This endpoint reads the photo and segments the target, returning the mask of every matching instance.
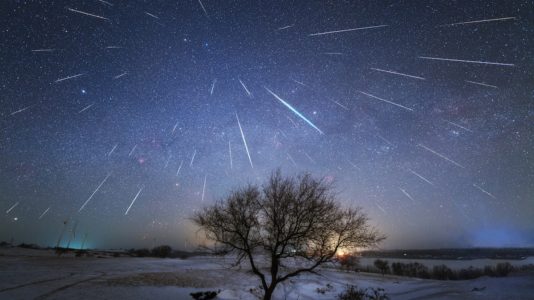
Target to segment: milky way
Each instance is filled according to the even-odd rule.
[[[389,236],[383,247],[525,246],[534,244],[534,5],[532,1],[314,1],[4,1],[2,5],[0,67],[0,239],[54,245],[65,223],[87,238],[86,247],[136,247],[164,243],[179,247],[201,242],[187,218],[198,209],[221,198],[233,188],[248,183],[261,184],[276,167],[289,175],[306,171],[335,185],[339,198],[345,205],[362,206],[376,226]]]

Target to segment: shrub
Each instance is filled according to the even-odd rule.
[[[172,249],[170,246],[166,245],[163,245],[153,248],[151,252],[152,256],[163,258],[167,257],[171,254],[172,250]]]
[[[484,267],[484,275],[493,277],[494,275],[495,277],[495,271],[493,267],[488,265]]]
[[[151,254],[149,250],[145,248],[141,248],[143,249],[135,249],[133,252],[134,255],[138,257],[147,257]]]
[[[391,264],[392,270],[392,271],[394,275],[403,276],[404,274],[404,264],[399,262],[395,262]]]
[[[337,298],[339,300],[389,300],[389,298],[385,292],[384,288],[375,288],[359,289],[355,286],[351,286],[353,285],[347,287],[345,291],[339,294]]]
[[[389,265],[387,260],[384,260],[378,259],[374,261],[374,266],[381,271],[382,275],[389,273]]]
[[[329,283],[327,283],[325,287],[320,288],[316,288],[316,292],[320,294],[325,294],[327,292],[332,290],[333,288],[333,286]]]
[[[502,262],[504,263],[499,263],[496,265],[495,272],[495,276],[498,277],[504,277],[508,276],[509,273],[513,271],[513,266],[508,262]]]
[[[458,279],[462,280],[463,279],[474,279],[482,276],[483,275],[483,271],[481,269],[470,266],[469,268],[465,269],[461,269],[458,273]]]
[[[220,290],[218,291],[212,291],[196,292],[190,293],[193,299],[200,300],[205,300],[214,299],[220,291]]]
[[[432,277],[435,279],[442,280],[450,280],[455,279],[456,276],[455,276],[454,272],[450,268],[445,265],[438,265],[433,267]]]
[[[426,278],[430,278],[429,274],[428,267],[422,264],[417,262],[412,262],[414,263],[410,263],[406,264],[405,269],[405,275],[413,277]]]
[[[347,287],[345,291],[339,294],[337,298],[339,300],[360,300],[365,299],[365,290],[363,289],[359,289],[355,286],[352,286],[352,285]]]
[[[30,244],[22,243],[17,246],[21,248],[32,249],[40,249],[40,247],[39,246],[35,244]]]
[[[354,271],[358,270],[359,266],[359,259],[357,256],[353,255],[345,255],[339,257],[338,260],[342,269]]]

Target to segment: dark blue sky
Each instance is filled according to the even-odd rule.
[[[131,247],[165,243],[180,247],[197,243],[194,230],[186,219],[196,210],[224,196],[230,189],[246,183],[263,183],[272,170],[280,167],[286,175],[306,171],[335,182],[341,202],[364,207],[375,225],[389,236],[383,248],[409,247],[534,246],[534,4],[530,1],[115,1],[3,1],[0,5],[0,157],[0,239],[54,245],[66,219],[70,227],[77,223],[77,243],[86,232],[88,247]]]

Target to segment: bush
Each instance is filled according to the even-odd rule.
[[[458,279],[462,280],[463,279],[474,279],[482,276],[483,275],[483,271],[481,269],[470,266],[469,268],[465,269],[461,269],[458,273]]]
[[[163,258],[168,257],[172,253],[172,249],[170,246],[166,245],[163,245],[153,248],[151,252],[152,256],[157,257]]]
[[[151,252],[147,249],[145,248],[141,248],[143,249],[136,249],[132,251],[132,255],[133,254],[138,257],[146,257],[150,256]]]
[[[220,291],[220,290],[218,291],[214,291],[196,292],[190,293],[190,294],[193,299],[200,300],[205,300],[214,299]]]
[[[17,246],[21,248],[32,249],[40,249],[40,247],[39,246],[35,244],[30,244],[22,243]]]
[[[455,274],[454,273],[451,268],[450,268],[445,265],[437,265],[439,266],[434,266],[434,268],[432,268],[432,278],[440,280],[451,280],[456,278]]]
[[[395,262],[391,264],[392,270],[392,271],[394,275],[403,276],[404,274],[404,265],[403,263]]]
[[[353,271],[357,271],[359,267],[359,259],[357,256],[353,255],[345,255],[339,257],[338,260],[342,269]]]
[[[513,266],[508,262],[502,262],[504,263],[499,263],[496,265],[495,272],[495,276],[498,277],[504,277],[508,276],[509,273],[513,271]]]
[[[325,287],[320,288],[316,288],[316,292],[320,294],[325,294],[327,292],[331,291],[334,287],[329,283],[327,283]]]
[[[374,266],[381,271],[382,275],[389,273],[389,265],[387,260],[384,260],[378,259],[374,261]]]
[[[350,285],[352,286],[348,286],[346,290],[338,295],[337,299],[340,300],[358,300],[365,299],[365,290],[363,289],[359,289],[355,286]]]
[[[385,292],[385,290],[381,288],[375,288],[359,289],[355,286],[352,285],[347,287],[345,291],[339,294],[337,298],[339,300],[388,300],[389,298]]]
[[[456,278],[455,274],[454,273],[450,268],[445,265],[438,265],[433,267],[432,278],[440,280],[452,280]]]

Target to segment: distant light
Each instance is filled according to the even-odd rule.
[[[14,217],[13,219],[14,221],[18,221],[18,217]]]
[[[86,94],[88,92],[84,89],[82,89],[81,92],[82,94]]]

